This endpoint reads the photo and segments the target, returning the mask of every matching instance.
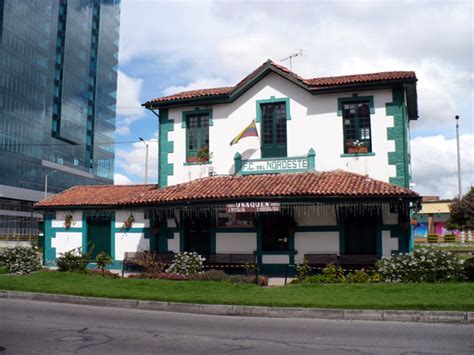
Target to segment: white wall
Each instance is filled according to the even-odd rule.
[[[269,74],[235,101],[231,103],[212,106],[213,112],[213,124],[210,128],[210,147],[212,166],[217,174],[234,174],[233,158],[236,152],[242,153],[243,159],[260,158],[259,140],[255,137],[245,138],[235,145],[229,147],[229,142],[256,117],[256,100],[269,99],[272,95],[276,98],[290,97],[290,108],[291,120],[287,121],[288,147],[288,157],[306,155],[309,149],[313,148],[316,153],[316,169],[320,171],[342,169],[363,174],[367,174],[376,179],[387,181],[396,174],[395,166],[389,165],[387,153],[395,150],[394,141],[387,141],[387,128],[393,126],[393,116],[386,116],[385,104],[392,101],[391,89],[382,90],[319,95],[314,96],[288,81],[274,74]],[[351,97],[355,93],[364,96],[374,96],[375,113],[371,114],[372,146],[375,156],[361,157],[340,157],[343,152],[343,126],[342,117],[337,115],[337,99],[341,97]],[[185,140],[186,129],[182,127],[182,111],[194,110],[196,107],[185,107],[169,110],[169,119],[174,120],[174,131],[169,133],[168,138],[174,142],[174,152],[168,155],[168,161],[174,163],[174,175],[168,178],[168,184],[171,185],[202,177],[208,176],[209,165],[184,165],[186,153]],[[260,123],[257,128],[260,132]]]
[[[383,224],[386,225],[397,225],[398,223],[398,214],[396,213],[383,212]]]
[[[256,233],[216,233],[216,253],[252,253],[257,250],[257,238]]]
[[[382,231],[382,255],[385,256],[391,256],[391,252],[392,250],[396,251],[399,250],[399,239],[397,238],[391,238],[391,232],[389,231]]]
[[[53,248],[56,248],[56,258],[60,257],[60,254],[64,253],[71,250],[78,248],[82,248],[82,232],[56,232],[54,237],[51,240],[51,244]]]
[[[147,228],[150,226],[149,221],[148,219],[145,219],[143,211],[118,210],[120,211],[115,211],[115,228],[122,228],[125,222],[131,214],[133,215],[135,220],[133,223],[132,228]]]
[[[340,249],[339,244],[339,232],[296,232],[295,235],[295,248],[298,252],[295,257],[295,263],[303,263],[305,254],[317,253],[318,254],[334,254],[339,253]]]
[[[82,222],[82,211],[57,211],[56,213],[56,217],[52,222],[52,228],[65,228],[64,223],[66,214],[72,214],[73,217],[72,220],[71,228],[82,228],[83,223]]]
[[[172,251],[175,253],[179,253],[180,251],[180,234],[181,233],[177,232],[173,234],[173,239],[168,239],[168,251]]]
[[[144,233],[130,233],[127,232],[123,233],[115,233],[115,260],[123,260],[125,252],[138,252],[148,250],[150,249],[149,240],[144,238]]]

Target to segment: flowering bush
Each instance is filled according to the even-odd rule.
[[[159,279],[174,280],[178,281],[183,280],[188,280],[188,277],[184,275],[172,273],[160,273],[158,276]]]
[[[344,270],[341,268],[337,268],[337,266],[333,264],[327,264],[326,267],[322,269],[322,273],[320,274],[307,277],[302,281],[305,283],[340,283],[345,282]]]
[[[206,259],[195,252],[183,252],[175,255],[174,259],[172,263],[166,271],[168,273],[178,274],[187,276],[202,272],[203,268],[203,263]]]
[[[416,250],[411,254],[407,254],[388,258],[384,257],[376,263],[376,268],[382,279],[387,282],[431,282],[461,280],[464,279],[463,265],[460,259],[455,255],[443,250],[432,248],[421,248]]]
[[[10,248],[6,248],[0,251],[0,266],[4,266],[8,273],[23,274],[28,274],[32,272],[40,270],[42,267],[41,260],[36,248],[22,247],[18,247]]]

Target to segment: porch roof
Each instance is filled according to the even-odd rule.
[[[168,205],[198,202],[210,202],[215,203],[232,200],[256,199],[295,198],[331,198],[347,200],[365,198],[386,198],[418,199],[419,195],[414,191],[361,175],[340,170],[324,172],[312,172],[289,174],[274,174],[235,176],[215,176],[194,180],[189,182],[158,189],[153,185],[136,185],[129,188],[125,186],[84,186],[76,187],[42,201],[34,206],[38,209],[51,209],[61,207],[71,207],[114,206],[118,207]]]

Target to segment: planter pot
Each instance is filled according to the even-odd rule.
[[[207,158],[190,157],[189,157],[186,160],[186,162],[191,163],[204,163],[209,161],[209,159]]]
[[[348,149],[348,153],[351,154],[363,153],[367,153],[368,151],[368,147],[349,147]]]

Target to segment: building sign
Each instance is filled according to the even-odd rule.
[[[270,173],[279,172],[303,172],[308,170],[308,161],[307,157],[297,157],[293,158],[262,159],[242,161],[242,166],[241,173],[245,175],[246,174]]]
[[[270,202],[240,202],[238,203],[226,204],[226,213],[239,213],[260,212],[280,212],[280,203]]]

